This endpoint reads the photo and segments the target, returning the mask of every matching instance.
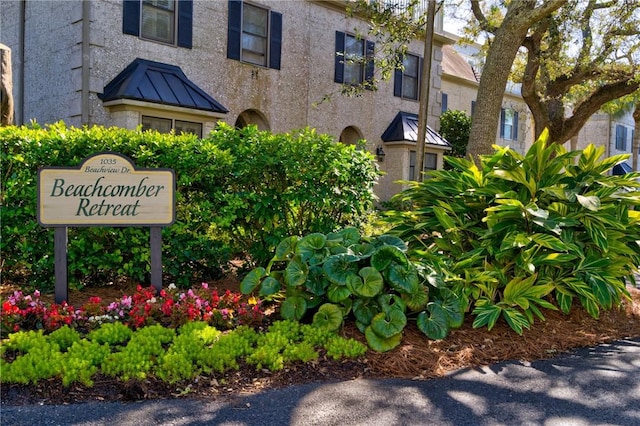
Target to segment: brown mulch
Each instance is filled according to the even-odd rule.
[[[348,380],[356,378],[397,378],[426,379],[438,377],[461,368],[485,365],[507,360],[535,360],[549,358],[580,347],[587,347],[622,339],[640,337],[640,290],[629,287],[633,301],[625,301],[621,307],[600,313],[600,319],[594,319],[577,305],[568,316],[555,311],[544,311],[545,321],[536,321],[535,325],[520,336],[514,332],[501,319],[492,330],[472,328],[471,319],[467,320],[461,328],[452,331],[446,339],[439,341],[428,340],[411,321],[405,329],[401,346],[387,353],[368,352],[361,360],[334,361],[322,355],[316,362],[291,365],[279,372],[257,371],[251,366],[241,365],[239,370],[216,376],[203,376],[191,382],[170,386],[154,379],[124,383],[111,378],[98,375],[92,388],[76,384],[65,389],[58,379],[27,386],[3,384],[0,390],[2,404],[18,405],[34,403],[61,404],[99,400],[103,401],[172,398],[188,396],[207,398],[228,397],[298,384],[325,381]],[[131,294],[135,287],[129,283],[69,292],[69,303],[78,306],[86,302],[90,296],[99,296],[106,300],[115,300],[123,294]],[[232,277],[208,283],[220,289],[238,291],[238,280]],[[343,328],[343,335],[364,341],[364,337],[351,322]],[[10,289],[6,286],[0,286],[3,298]]]

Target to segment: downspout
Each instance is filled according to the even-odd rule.
[[[16,114],[15,121],[16,125],[24,125],[25,109],[25,53],[26,49],[25,45],[26,35],[26,0],[22,0],[19,13],[20,27],[19,41],[20,45],[19,49],[20,61],[20,73],[17,98],[19,99],[20,108],[15,110]]]
[[[89,102],[90,69],[90,0],[82,0],[82,43],[81,47],[82,55],[82,73],[81,78],[82,82],[81,93],[81,109],[82,125],[90,125]]]

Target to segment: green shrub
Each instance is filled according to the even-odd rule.
[[[452,149],[449,153],[450,156],[462,158],[466,156],[471,124],[471,117],[467,116],[464,111],[456,110],[448,110],[440,115],[440,134],[452,145]]]
[[[446,289],[440,290],[428,284],[429,278],[423,272],[420,280],[418,268],[405,255],[407,247],[401,239],[388,235],[363,239],[356,228],[348,227],[340,231],[327,234],[313,233],[300,238],[293,236],[284,239],[275,250],[275,255],[266,267],[259,267],[250,272],[241,283],[241,291],[246,294],[256,291],[261,298],[281,301],[279,314],[285,319],[298,321],[313,312],[313,325],[329,330],[337,330],[341,325],[344,317],[353,312],[358,327],[365,335],[370,347],[378,351],[386,351],[394,348],[400,343],[408,315],[415,316],[419,329],[433,339],[443,339],[451,329],[462,324],[461,305],[456,297]]]
[[[172,168],[176,175],[176,223],[163,229],[163,265],[167,280],[185,288],[197,280],[214,279],[221,275],[232,257],[248,254],[259,260],[285,234],[332,230],[346,223],[359,224],[367,218],[374,200],[372,188],[378,175],[370,155],[309,130],[279,135],[259,131],[254,127],[238,130],[223,123],[206,138],[98,127],[68,129],[62,122],[45,127],[0,127],[1,150],[0,155],[2,216],[0,249],[4,254],[2,270],[5,280],[22,283],[35,283],[42,290],[52,290],[54,281],[53,229],[40,227],[36,221],[37,170],[45,166],[77,167],[87,157],[98,152],[115,151],[127,156],[140,168]],[[149,229],[136,227],[118,228],[68,228],[68,269],[70,285],[79,287],[89,283],[106,283],[122,276],[141,282],[147,282],[150,266]]]
[[[132,159],[138,168],[170,167],[175,170],[177,182],[176,197],[177,224],[163,229],[163,242],[170,250],[163,250],[163,264],[169,279],[179,284],[187,285],[193,274],[210,278],[218,276],[230,257],[229,247],[211,238],[208,231],[217,214],[210,197],[219,192],[232,165],[232,158],[209,142],[200,140],[192,135],[170,135],[113,128],[94,127],[81,129],[65,127],[62,122],[44,128],[0,127],[2,181],[1,186],[2,219],[0,248],[5,255],[3,265],[4,279],[37,283],[38,289],[47,290],[53,288],[54,266],[53,229],[40,227],[36,222],[37,172],[40,167],[49,166],[76,167],[89,155],[105,151],[119,152]],[[150,267],[149,238],[148,228],[69,228],[68,257],[69,283],[81,287],[85,282],[106,283],[121,275],[142,282],[147,281]]]
[[[273,134],[258,130],[254,125],[240,130],[226,125],[221,125],[208,138],[213,144],[229,153],[235,160],[227,183],[223,216],[230,219],[228,223],[217,222],[215,230],[224,232],[230,240],[244,248],[258,264],[268,261],[274,248],[285,236],[300,235],[316,232],[326,233],[348,225],[360,227],[367,222],[375,200],[373,188],[379,174],[369,153],[354,146],[337,143],[330,136],[317,134],[313,129],[305,129],[287,134]]]
[[[600,309],[616,307],[623,297],[629,297],[624,283],[640,263],[640,214],[635,209],[640,203],[638,173],[612,177],[608,171],[629,156],[619,155],[603,159],[604,148],[587,147],[584,151],[567,152],[560,144],[548,144],[546,131],[524,156],[508,148],[496,148],[495,154],[481,157],[478,166],[469,160],[446,158],[453,169],[435,171],[422,183],[409,183],[410,188],[397,197],[414,207],[408,212],[389,212],[390,219],[395,226],[392,232],[407,241],[410,247],[409,255],[441,273],[447,286],[467,301],[467,307],[475,316],[474,326],[492,328],[501,315],[516,332],[521,333],[533,323],[535,317],[544,318],[541,309],[559,309],[568,314],[575,299],[593,316],[597,317]]]

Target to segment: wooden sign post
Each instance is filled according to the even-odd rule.
[[[39,225],[55,228],[55,302],[60,303],[67,300],[68,295],[67,258],[67,227],[72,226],[80,227],[103,226],[125,227],[132,226],[150,226],[151,272],[151,283],[159,291],[162,287],[161,234],[162,227],[170,225],[175,221],[175,175],[172,169],[138,169],[128,157],[118,153],[106,152],[88,156],[78,168],[44,167],[38,170],[38,195],[37,216]]]

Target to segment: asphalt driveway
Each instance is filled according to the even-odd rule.
[[[528,363],[516,361],[505,362],[481,368],[460,370],[444,378],[425,381],[397,380],[354,380],[345,382],[302,385],[229,400],[206,401],[193,399],[162,400],[128,403],[91,403],[57,406],[1,406],[0,419],[1,426],[18,425],[116,425],[120,426],[163,425],[454,425],[640,425],[640,338],[584,349],[552,359]]]

